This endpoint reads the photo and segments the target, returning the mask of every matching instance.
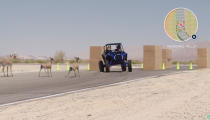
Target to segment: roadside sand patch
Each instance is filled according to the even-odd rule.
[[[14,74],[18,73],[22,73],[35,72],[39,72],[40,70],[40,65],[42,64],[14,64],[13,67],[13,72]],[[59,64],[60,71],[62,72],[67,71],[67,64]],[[82,64],[84,63],[80,64],[80,70],[88,70],[88,64]],[[55,64],[52,65],[52,70],[53,72],[57,72],[56,69],[57,65]],[[135,64],[134,63],[133,68],[140,68],[140,65],[139,64]],[[3,74],[1,70],[0,68],[0,75],[4,75]],[[114,66],[113,68],[119,68],[118,66]],[[44,71],[43,69],[42,73]],[[71,67],[71,64],[70,65]]]
[[[40,68],[40,65],[42,64],[14,64],[13,67],[13,73],[20,73],[35,72],[39,72]],[[67,71],[67,64],[59,64],[60,71]],[[87,64],[81,64],[80,66],[80,70],[87,70]],[[55,64],[53,64],[52,67],[52,71],[56,71],[56,69],[57,65]],[[2,71],[0,71],[0,74],[2,74]]]
[[[76,93],[58,97],[23,103],[22,104],[6,106],[0,108],[0,120],[70,120],[137,120],[141,119],[150,120],[155,120],[159,119],[164,120],[203,120],[207,119],[206,116],[210,114],[210,69],[203,69],[201,70],[196,70],[183,73],[159,77],[157,78],[149,78],[120,85],[103,88]]]

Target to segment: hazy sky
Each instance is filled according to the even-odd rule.
[[[28,55],[45,55],[49,56],[54,54],[56,50],[62,50],[66,52],[67,56],[74,56],[89,57],[89,46],[94,45],[103,45],[109,42],[122,42],[126,48],[137,49],[142,45],[147,44],[159,44],[163,45],[170,44],[177,44],[177,42],[170,40],[164,31],[163,25],[165,17],[170,10],[179,7],[183,7],[191,9],[196,15],[199,22],[199,26],[197,34],[199,40],[208,40],[210,35],[210,13],[209,15],[210,7],[210,0],[4,0],[0,0],[0,17],[1,15],[0,24],[0,55],[8,54],[15,51],[19,54]]]

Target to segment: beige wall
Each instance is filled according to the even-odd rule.
[[[210,50],[207,48],[198,48],[197,51],[197,66],[200,68],[206,68],[210,67]]]
[[[160,70],[162,67],[162,47],[160,46],[149,45],[145,45],[144,48],[144,53],[143,57],[144,56],[143,60],[144,66],[144,70]]]
[[[164,63],[166,68],[168,68],[172,67],[172,51],[169,49],[162,49],[162,63]]]
[[[90,46],[90,56],[89,61],[90,59],[89,63],[91,72],[92,71],[99,71],[99,68],[98,63],[101,59],[102,61],[102,56],[101,56],[104,50],[104,47],[102,46]]]

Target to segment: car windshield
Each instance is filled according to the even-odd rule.
[[[122,46],[119,44],[115,45],[106,45],[106,50],[113,51],[122,51]]]

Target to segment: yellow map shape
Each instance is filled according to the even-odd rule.
[[[184,9],[184,26],[183,24],[185,31],[184,29],[185,33],[189,36],[189,40],[197,31],[198,27],[197,19],[195,15],[189,10],[184,8],[178,8],[176,9],[175,9],[169,12],[165,20],[164,25],[165,31],[170,38],[176,41],[182,42],[180,41],[182,41],[178,36],[177,29],[177,25],[179,25],[179,21],[177,19],[176,13],[177,9]]]

